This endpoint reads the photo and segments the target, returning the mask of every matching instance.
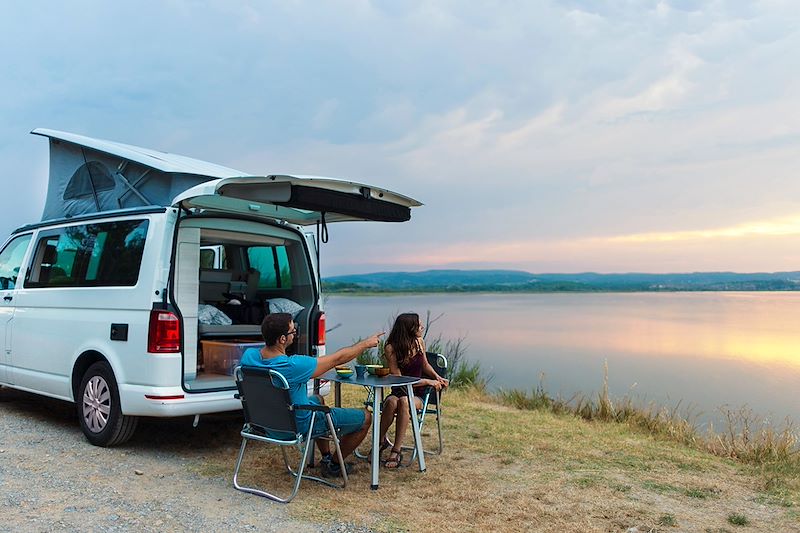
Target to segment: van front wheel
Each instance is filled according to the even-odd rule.
[[[138,417],[122,415],[118,390],[111,367],[107,362],[101,361],[91,365],[82,378],[76,403],[81,427],[87,439],[94,445],[103,447],[118,445],[127,441],[133,434],[138,423]]]

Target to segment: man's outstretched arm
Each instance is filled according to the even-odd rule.
[[[312,377],[317,378],[334,367],[348,362],[355,358],[364,351],[371,348],[377,347],[380,337],[386,332],[379,332],[351,346],[339,350],[331,354],[317,358],[317,366]]]

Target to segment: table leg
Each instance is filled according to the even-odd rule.
[[[337,407],[341,407],[341,383],[337,381],[334,385],[334,398],[335,406]]]
[[[379,457],[380,453],[379,444],[380,422],[381,414],[381,403],[379,400],[378,389],[382,391],[382,387],[373,387],[372,432],[371,474],[371,490],[377,490],[379,485]]]
[[[426,469],[423,446],[420,430],[419,422],[417,417],[413,388],[410,384],[406,386],[409,401],[408,401],[413,432],[419,467],[420,472],[424,472]]]

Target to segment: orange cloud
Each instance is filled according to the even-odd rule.
[[[666,272],[708,270],[766,271],[797,270],[800,265],[800,247],[797,238],[800,234],[800,215],[766,220],[749,222],[729,227],[671,232],[655,232],[613,236],[553,240],[477,241],[452,242],[447,244],[428,243],[406,248],[391,247],[382,254],[383,259],[398,266],[429,268],[463,264],[482,264],[539,271],[634,271]]]
[[[607,238],[605,240],[612,243],[621,243],[681,241],[696,240],[737,238],[757,236],[775,236],[800,235],[800,216],[789,216],[770,220],[749,222],[725,228],[671,232],[658,232],[634,234]]]

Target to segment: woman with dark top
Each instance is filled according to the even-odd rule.
[[[431,386],[438,390],[449,385],[449,381],[438,375],[427,360],[425,344],[423,338],[424,327],[420,322],[418,313],[404,313],[397,317],[385,344],[384,355],[391,374],[424,378],[415,386],[414,402],[417,409],[422,407],[421,395],[425,387]],[[401,446],[410,421],[410,414],[406,387],[392,388],[391,393],[383,403],[381,418],[381,452],[393,444],[385,437],[396,415],[396,423],[394,444],[387,459],[384,463],[385,468],[398,468],[402,462]]]

